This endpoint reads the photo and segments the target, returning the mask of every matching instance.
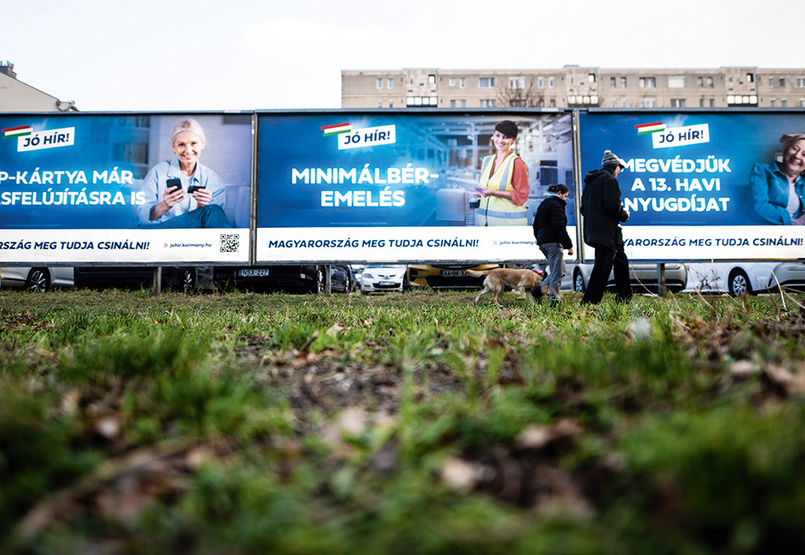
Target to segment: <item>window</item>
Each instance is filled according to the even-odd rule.
[[[544,88],[545,84],[544,77],[538,77],[537,82],[538,89],[539,88]]]
[[[786,108],[787,106],[787,101],[786,99],[782,99],[781,102],[781,107]]]
[[[613,108],[617,108],[618,106],[618,102],[617,98],[613,98],[611,101],[611,107]]]
[[[728,95],[727,98],[728,105],[757,105],[758,101],[756,95]]]
[[[460,100],[460,107],[465,108],[466,108],[467,104],[467,101],[465,99],[461,99],[463,100]]]
[[[389,78],[387,81],[387,85],[388,89],[393,89],[394,87],[394,82],[393,78]]]
[[[715,100],[711,98],[709,99],[705,98],[701,98],[700,101],[700,107],[714,107],[715,105]]]
[[[627,108],[629,107],[628,100],[624,98],[622,101],[622,108]]]
[[[621,88],[627,88],[627,79],[626,77],[622,77],[621,76],[620,81]]]
[[[556,102],[555,98],[551,98],[550,101],[549,105],[551,108],[555,108],[556,106]]]
[[[775,80],[772,76],[768,81],[769,85],[769,88],[774,88],[775,84]]]
[[[639,80],[639,84],[640,88],[656,88],[656,79],[653,77],[641,77]]]
[[[746,82],[749,83],[753,83],[754,81],[754,74],[750,73],[747,73],[746,76]]]
[[[571,95],[567,97],[568,105],[584,105],[588,106],[593,105],[598,105],[598,95]]]
[[[483,108],[492,108],[496,107],[496,102],[494,99],[488,100],[483,99],[481,100],[480,101],[480,107]]]
[[[686,99],[675,98],[671,98],[671,107],[676,108],[682,108],[686,107]]]
[[[449,86],[451,87],[455,87],[456,83],[456,79],[455,78],[451,78],[449,81]]]
[[[776,99],[771,99],[770,104],[771,107],[776,107]]]
[[[805,88],[805,78],[797,78],[797,87],[800,88]]]
[[[434,96],[428,97],[414,96],[410,96],[406,98],[406,105],[410,107],[411,106],[438,106],[438,98]]]
[[[705,87],[714,88],[714,80],[712,76],[698,76],[697,79],[697,83],[699,87]]]
[[[516,89],[526,89],[526,79],[523,77],[509,77],[509,88]]]
[[[382,89],[383,87],[383,80],[382,78],[378,78],[377,81],[377,89]]]
[[[456,100],[452,99],[451,101],[450,99],[450,108],[456,108]]]
[[[685,88],[685,76],[672,76],[668,78],[668,88]]]
[[[595,83],[596,81],[596,75],[593,73],[589,73],[588,76],[588,83]]]
[[[657,101],[655,97],[645,97],[641,99],[641,107],[646,108],[653,108],[657,107]]]
[[[786,83],[785,77],[781,77],[780,79],[779,77],[779,85],[781,88],[785,87],[785,83]]]
[[[805,107],[805,99],[799,99],[799,106],[802,107],[800,108]]]
[[[610,80],[610,87],[615,88],[616,86],[617,79],[615,77],[611,77]]]
[[[549,77],[549,88],[555,88],[555,77]]]
[[[461,78],[460,81],[460,88],[466,88],[466,78]]]
[[[496,78],[493,77],[489,78],[479,78],[479,87],[482,88],[494,88],[495,86],[495,79]]]
[[[383,102],[384,101],[380,100],[378,102],[378,108],[382,108],[383,106]]]
[[[435,74],[429,74],[428,77],[428,83],[431,84],[435,84],[436,81],[435,76],[436,78]]]

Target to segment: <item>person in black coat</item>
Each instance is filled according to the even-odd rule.
[[[573,255],[573,244],[566,230],[567,220],[565,209],[569,188],[563,184],[550,185],[543,201],[539,206],[536,213],[533,226],[534,234],[540,249],[547,259],[550,270],[548,282],[550,300],[556,302],[560,301],[559,292],[562,278],[565,274],[565,266],[563,256],[563,249],[567,249],[569,255]]]
[[[622,229],[619,224],[629,219],[629,214],[621,204],[621,193],[617,178],[625,166],[624,162],[608,149],[604,154],[601,169],[591,171],[585,176],[581,202],[581,213],[584,220],[584,242],[595,249],[595,262],[582,303],[598,304],[603,296],[610,272],[614,270],[616,292],[619,300],[626,301],[632,297],[629,276],[629,263],[623,247]]]

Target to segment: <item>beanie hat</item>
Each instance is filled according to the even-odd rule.
[[[625,168],[626,166],[625,162],[616,155],[609,150],[606,150],[602,162],[602,167],[607,165],[618,166]]]

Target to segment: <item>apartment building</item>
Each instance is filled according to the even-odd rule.
[[[342,108],[399,108],[412,107],[457,108],[534,107],[557,108],[580,108],[591,107],[629,109],[652,108],[805,108],[805,68],[774,69],[753,67],[743,67],[656,69],[616,69],[567,65],[560,69],[459,70],[432,68],[389,70],[342,70]]]
[[[40,90],[17,79],[13,63],[0,61],[0,112],[21,112],[34,111],[38,112],[57,111],[77,111],[74,101],[63,101],[54,96]]]

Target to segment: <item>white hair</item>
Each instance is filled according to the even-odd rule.
[[[177,136],[182,133],[188,131],[193,133],[201,139],[202,145],[206,145],[206,137],[202,127],[197,120],[191,118],[191,119],[184,120],[178,123],[174,128],[170,143],[173,145]]]

